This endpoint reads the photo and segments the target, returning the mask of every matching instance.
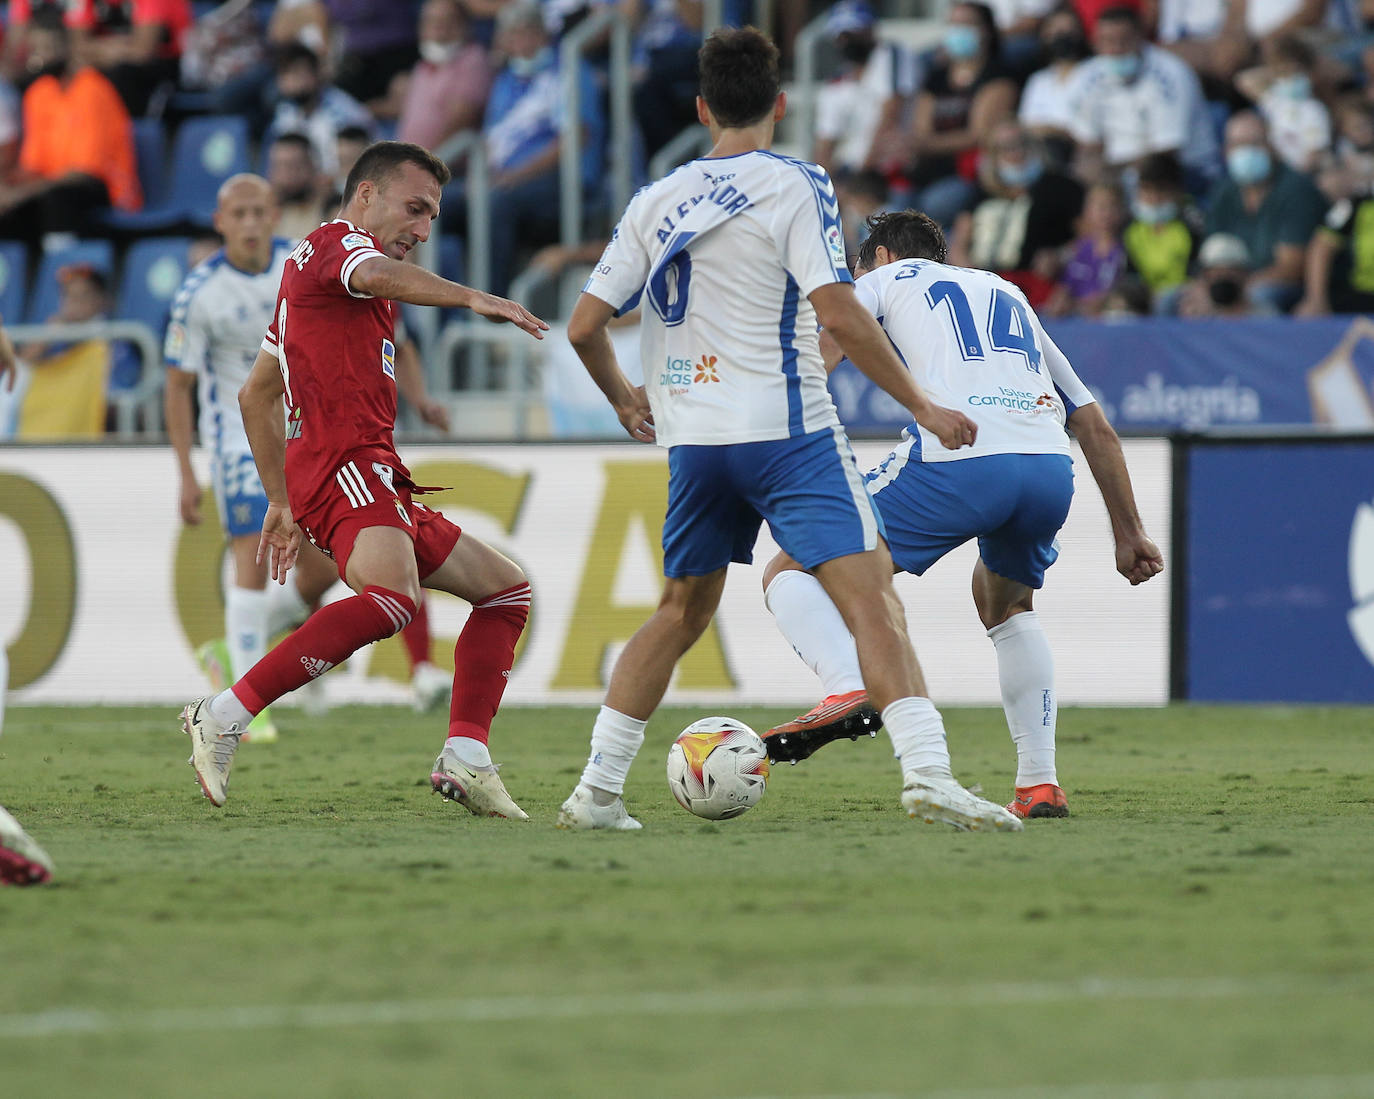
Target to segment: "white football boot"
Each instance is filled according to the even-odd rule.
[[[580,783],[562,805],[556,821],[556,827],[567,830],[642,830],[642,824],[627,813],[622,797],[617,797],[610,805],[600,806],[595,803],[592,789]]]
[[[973,794],[951,778],[915,772],[905,774],[901,802],[910,817],[920,819],[928,823],[943,822],[961,830],[1018,832],[1024,830],[1023,822],[1003,807]]]
[[[192,765],[205,796],[218,808],[226,803],[230,769],[243,731],[237,723],[222,727],[210,713],[208,697],[192,701],[182,712],[182,728],[191,737],[193,752],[188,762]]]
[[[41,884],[50,880],[54,869],[52,861],[43,848],[29,837],[17,820],[0,805],[0,884],[27,885]]]
[[[447,799],[456,801],[475,815],[497,817],[519,821],[528,821],[529,817],[512,799],[503,784],[495,767],[488,769],[473,768],[459,759],[450,747],[446,745],[436,760],[430,777],[433,790]]]
[[[450,698],[453,684],[453,674],[445,671],[431,663],[423,662],[415,666],[410,683],[413,709],[417,712],[426,712],[434,709]]]

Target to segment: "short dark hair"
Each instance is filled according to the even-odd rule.
[[[913,210],[874,213],[864,221],[869,234],[859,248],[858,261],[862,267],[871,268],[876,262],[876,249],[881,245],[899,259],[925,259],[943,263],[948,259],[947,245],[941,226],[926,214]]]
[[[371,140],[371,134],[364,126],[353,124],[340,128],[336,134],[336,141],[353,141],[367,143]]]
[[[1185,180],[1181,163],[1174,153],[1168,151],[1151,154],[1140,162],[1138,170],[1138,183],[1175,191],[1183,189]]]
[[[58,34],[69,38],[69,31],[61,5],[39,7],[33,11],[29,24],[31,29]]]
[[[1105,9],[1098,16],[1097,22],[1118,22],[1126,24],[1133,28],[1137,33],[1143,33],[1144,25],[1140,13],[1135,8],[1125,5],[1117,5]]]
[[[293,67],[298,64],[305,64],[311,67],[317,75],[321,70],[321,64],[319,56],[307,46],[297,41],[293,41],[282,46],[278,49],[275,59],[275,71],[279,73]]]
[[[314,146],[307,135],[293,130],[277,134],[271,141],[271,146],[284,146],[294,148],[304,153],[311,163],[315,162]]]
[[[757,28],[750,26],[741,28],[720,27],[708,36],[699,51],[700,93],[716,121],[724,128],[739,128],[759,122],[772,110],[780,90],[779,51],[775,44]]]
[[[348,203],[356,193],[361,181],[370,180],[381,188],[405,163],[411,163],[430,173],[443,186],[449,182],[451,174],[446,164],[425,148],[417,144],[395,141],[378,141],[367,147],[361,154],[348,175],[343,189],[342,202]]]

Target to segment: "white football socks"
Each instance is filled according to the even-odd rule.
[[[883,723],[888,732],[904,776],[914,772],[948,778],[952,778],[943,718],[928,697],[910,696],[894,701],[882,711]]]
[[[451,736],[447,738],[445,746],[453,751],[459,760],[468,766],[480,770],[490,770],[494,767],[487,744],[474,738],[462,736]]]
[[[1057,785],[1056,754],[1057,697],[1054,688],[1054,662],[1046,634],[1036,612],[1026,611],[1014,615],[1005,622],[986,632],[995,645],[1004,712],[1018,755],[1017,788],[1049,783]]]
[[[0,732],[3,732],[5,703],[6,694],[8,683],[9,664],[5,646],[0,643]]]
[[[293,572],[284,586],[269,580],[266,590],[267,602],[265,634],[268,639],[280,633],[293,630],[304,622],[311,614],[310,608],[301,595],[296,583],[296,577]]]
[[[616,795],[622,794],[629,770],[644,740],[644,732],[647,722],[635,719],[603,705],[600,709],[592,731],[590,756],[580,780],[581,785]]]
[[[233,693],[231,689],[226,689],[210,699],[208,706],[211,716],[220,724],[226,727],[237,724],[242,731],[252,721],[253,716]]]
[[[232,680],[237,681],[265,655],[267,639],[267,618],[269,597],[267,591],[231,586],[225,591],[225,618],[226,640],[230,658]]]
[[[860,690],[864,687],[855,643],[839,612],[819,581],[809,573],[788,569],[779,573],[765,590],[765,602],[784,637],[802,659],[820,677],[823,697]]]

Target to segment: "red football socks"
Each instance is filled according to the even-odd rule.
[[[324,606],[273,649],[233,686],[234,694],[251,714],[255,715],[282,696],[324,673],[365,645],[400,632],[415,615],[415,604],[405,595],[377,586],[367,586],[361,594]],[[526,609],[528,605],[528,586],[525,586]]]
[[[407,651],[412,673],[417,665],[430,662],[431,636],[426,602],[422,597],[410,622],[401,632],[401,639]]]
[[[513,662],[515,647],[528,619],[532,589],[527,582],[490,596],[474,606],[455,647],[455,679],[451,702],[449,736],[468,737],[486,744],[492,720],[501,701]]]

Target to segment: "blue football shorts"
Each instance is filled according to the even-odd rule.
[[[776,543],[807,569],[834,558],[873,549],[883,532],[882,520],[866,490],[844,430],[838,425],[793,438],[723,445],[680,445],[670,448],[668,505],[663,529],[664,573],[669,577],[706,575],[734,562],[750,564],[761,523],[766,519]]]
[[[941,462],[908,461],[905,447],[897,449],[864,478],[882,516],[895,565],[918,576],[944,555],[976,536],[982,561],[994,573],[1036,589],[1042,587],[1045,571],[1058,557],[1057,535],[1067,516],[1074,491],[1071,457],[1060,454],[998,454]]]
[[[225,452],[215,456],[212,466],[215,497],[222,524],[229,537],[260,533],[268,503],[252,453]]]

